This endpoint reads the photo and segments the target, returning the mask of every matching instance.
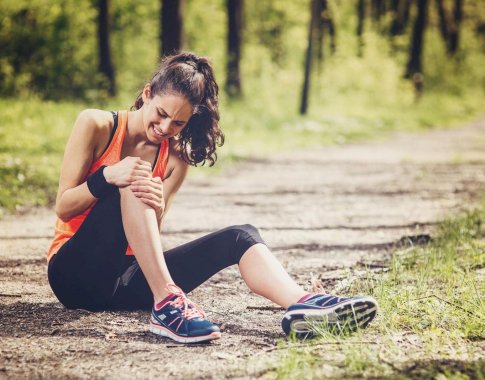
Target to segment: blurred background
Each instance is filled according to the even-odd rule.
[[[485,3],[480,0],[290,0],[269,1],[249,0],[170,0],[148,1],[124,0],[1,0],[0,8],[0,214],[24,210],[34,205],[46,205],[54,202],[63,150],[76,116],[84,108],[115,110],[131,107],[138,92],[150,78],[162,55],[179,50],[189,50],[212,60],[220,87],[221,124],[226,136],[226,144],[219,151],[220,160],[214,168],[193,171],[205,176],[246,157],[262,157],[282,151],[326,144],[339,144],[382,136],[393,131],[416,130],[459,125],[483,115],[485,95]]]

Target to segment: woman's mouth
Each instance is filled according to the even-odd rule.
[[[162,132],[156,129],[158,128],[154,127],[153,126],[153,130],[156,136],[160,138],[162,138],[167,137],[165,136],[167,135]]]

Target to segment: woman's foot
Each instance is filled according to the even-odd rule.
[[[293,305],[289,306],[282,320],[282,328],[287,336],[293,331],[298,338],[310,338],[314,336],[319,329],[324,329],[339,333],[347,331],[354,331],[360,328],[364,328],[373,320],[377,313],[377,301],[368,296],[359,296],[348,298],[339,297],[327,294],[308,294]]]
[[[168,284],[167,289],[171,294],[161,302],[153,307],[150,322],[150,331],[154,333],[174,340],[181,343],[192,343],[208,341],[220,338],[221,334],[219,328],[214,324],[205,319],[205,313],[194,303],[188,299],[182,290],[173,284]]]

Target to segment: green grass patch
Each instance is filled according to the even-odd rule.
[[[366,139],[381,137],[392,131],[423,130],[435,127],[444,127],[468,121],[479,115],[483,108],[474,93],[457,98],[452,95],[440,94],[431,94],[422,98],[421,102],[384,102],[368,106],[365,94],[342,97],[336,97],[316,107],[305,117],[297,116],[295,108],[295,97],[280,96],[278,102],[271,101],[272,93],[263,91],[265,83],[253,84],[254,92],[261,90],[261,97],[229,102],[223,98],[221,105],[221,123],[226,134],[226,145],[219,150],[220,159],[216,167],[192,169],[191,175],[207,176],[248,157],[267,157],[284,151],[331,144],[341,144]],[[0,214],[30,207],[50,204],[54,201],[64,148],[77,115],[83,108],[96,107],[107,109],[129,109],[131,99],[125,96],[100,105],[77,102],[52,102],[31,98],[21,100],[11,99],[0,99],[0,110],[3,116],[0,131]]]
[[[447,220],[441,223],[432,242],[426,245],[403,248],[394,252],[387,272],[377,274],[369,271],[367,275],[354,281],[348,290],[348,294],[366,294],[374,296],[378,300],[380,308],[379,315],[369,328],[352,335],[340,336],[321,330],[319,338],[306,342],[291,340],[287,343],[281,343],[278,355],[269,362],[272,368],[265,373],[266,378],[288,379],[339,378],[383,378],[484,379],[485,362],[480,350],[485,334],[485,199],[481,207],[460,217]]]

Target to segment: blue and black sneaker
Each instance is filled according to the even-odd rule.
[[[297,338],[313,338],[319,329],[323,329],[337,333],[352,332],[360,328],[364,328],[373,320],[377,313],[377,302],[372,297],[364,296],[359,296],[348,298],[339,297],[327,294],[309,294],[288,308],[282,320],[282,328],[286,335],[290,335],[293,331]]]
[[[192,343],[208,341],[220,338],[221,334],[219,328],[214,324],[206,320],[204,312],[194,303],[188,299],[182,290],[173,284],[169,284],[166,290],[172,293],[161,303],[153,307],[150,322],[150,330],[151,332],[174,340],[181,343]]]

